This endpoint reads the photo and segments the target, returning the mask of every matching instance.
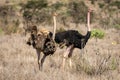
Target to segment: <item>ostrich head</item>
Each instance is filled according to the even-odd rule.
[[[34,45],[35,42],[33,41],[36,39],[37,31],[37,27],[36,26],[32,26],[30,31],[31,33],[31,34],[27,42],[28,45]]]
[[[35,41],[36,46],[35,47],[40,49],[43,50],[44,46],[45,43],[47,39],[51,39],[52,37],[52,33],[49,31],[45,29],[40,29],[37,33],[37,37]]]

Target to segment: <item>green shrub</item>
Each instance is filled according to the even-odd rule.
[[[99,38],[100,39],[104,38],[105,34],[105,32],[99,29],[93,29],[91,32],[91,37]]]

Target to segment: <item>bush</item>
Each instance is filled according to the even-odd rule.
[[[113,26],[115,27],[113,28],[120,29],[120,24],[117,24]]]
[[[109,6],[116,6],[119,10],[120,8],[120,1],[116,1],[112,2]]]
[[[106,33],[101,30],[97,29],[93,29],[91,32],[91,37],[99,38],[100,39],[104,38],[105,34]]]
[[[52,11],[56,11],[59,10],[63,5],[64,7],[64,4],[60,2],[57,2],[55,3],[50,6],[51,8],[52,9],[54,10]]]
[[[100,8],[102,8],[106,5],[102,3],[98,3],[99,7]]]

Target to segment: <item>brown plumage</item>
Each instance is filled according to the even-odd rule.
[[[45,29],[37,30],[37,27],[35,26],[33,26],[33,28],[31,32],[31,37],[28,39],[27,44],[32,45],[34,49],[35,48],[37,53],[38,59],[39,70],[40,68],[42,70],[43,65],[45,58],[49,55],[55,54],[53,53],[57,50],[56,49],[55,43],[52,38],[52,33],[49,31]],[[41,62],[39,62],[40,58],[40,53],[42,52],[44,54],[41,60]]]

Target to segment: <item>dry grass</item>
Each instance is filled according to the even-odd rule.
[[[26,45],[25,42],[25,37],[20,35],[10,35],[0,36],[0,80],[119,80],[120,78],[120,44],[112,44],[112,41],[115,41],[119,36],[117,32],[113,30],[109,31],[107,31],[106,34],[107,35],[104,39],[100,40],[99,39],[96,45],[98,46],[93,46],[95,42],[95,39],[90,39],[84,51],[86,52],[81,57],[80,54],[80,50],[76,49],[75,50],[72,59],[73,64],[73,68],[71,69],[69,69],[68,63],[65,70],[63,71],[59,68],[61,64],[62,60],[62,54],[64,50],[61,50],[58,48],[55,54],[46,58],[46,60],[44,64],[44,69],[41,73],[41,71],[39,71],[37,63],[37,56],[34,49],[31,47]],[[113,32],[111,38],[111,31]]]
[[[69,67],[67,63],[65,69],[63,72],[60,68],[60,66],[62,62],[62,55],[65,49],[63,50],[62,50],[58,48],[54,55],[50,56],[47,57],[45,61],[43,71],[39,71],[37,61],[37,55],[34,49],[26,44],[25,41],[26,37],[25,36],[17,35],[0,35],[0,80],[119,80],[120,78],[120,31],[114,30],[115,29],[111,29],[104,32],[106,32],[105,38],[96,42],[95,41],[97,40],[93,39],[90,39],[87,44],[84,51],[85,51],[85,53],[81,55],[81,51],[77,49],[75,49],[72,59],[73,65],[72,69],[69,69]],[[84,0],[88,6],[92,7],[95,11],[99,13],[99,9],[98,6],[92,5],[90,4],[88,0]],[[68,29],[74,29],[78,30],[78,26],[77,28],[73,27],[76,26],[70,23],[70,28]],[[10,1],[19,3],[21,1],[25,2],[25,0],[10,0]],[[4,5],[6,0],[2,0],[1,2],[0,0],[0,5]],[[80,26],[79,31],[80,30],[84,29],[85,25],[81,25],[80,23]],[[53,2],[54,2],[59,0],[47,0]],[[48,26],[49,30],[53,30]],[[95,25],[96,28],[96,26],[100,27],[102,26]],[[87,30],[83,30],[84,33]],[[59,25],[57,26],[60,26],[60,23],[58,23]],[[61,0],[64,2],[65,0]],[[68,0],[66,0],[66,1],[70,1]]]

